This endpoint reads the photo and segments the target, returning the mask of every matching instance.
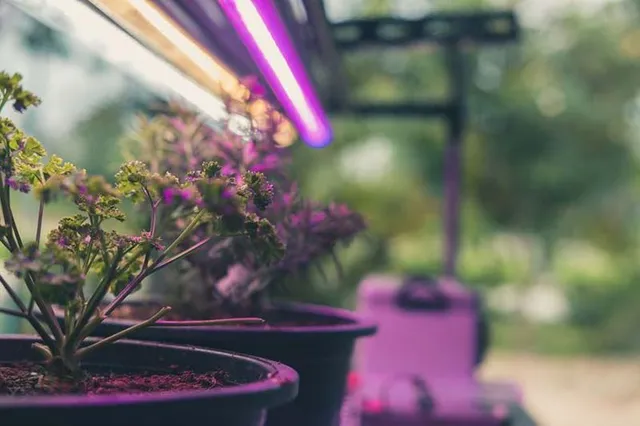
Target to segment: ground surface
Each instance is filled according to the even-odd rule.
[[[537,421],[539,426],[640,426],[640,358],[630,359],[609,359],[582,357],[554,357],[531,354],[496,352],[489,356],[482,369],[482,376],[486,379],[512,380],[519,383],[524,393],[527,409]]]

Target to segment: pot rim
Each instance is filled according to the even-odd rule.
[[[11,409],[32,407],[37,408],[57,407],[79,405],[86,407],[91,406],[111,406],[155,404],[165,402],[176,402],[186,400],[228,399],[264,395],[266,401],[279,400],[291,400],[297,392],[299,378],[297,372],[287,365],[255,356],[198,347],[190,345],[181,345],[124,339],[112,344],[120,346],[144,346],[161,349],[204,353],[218,357],[231,358],[239,361],[257,365],[266,371],[265,377],[260,380],[240,385],[203,390],[198,390],[174,392],[152,392],[140,394],[80,395],[26,396],[0,396],[0,414],[3,408]],[[15,334],[0,335],[0,342],[40,342],[39,338],[35,336]],[[2,361],[0,353],[0,365],[14,362]],[[264,407],[274,405],[267,402]],[[87,341],[98,340],[90,337]]]
[[[377,330],[377,324],[366,318],[361,317],[357,313],[344,309],[321,305],[296,302],[274,302],[274,307],[288,312],[310,314],[327,318],[334,318],[345,322],[341,324],[298,326],[279,326],[267,328],[235,326],[187,326],[173,327],[153,326],[149,328],[171,332],[182,330],[201,332],[232,333],[236,334],[240,332],[244,334],[253,335],[261,334],[276,335],[287,334],[340,335],[355,337],[363,337],[373,335]],[[108,318],[103,323],[126,327],[133,326],[140,321]],[[127,301],[123,304],[143,304],[149,302],[158,303],[152,298]]]

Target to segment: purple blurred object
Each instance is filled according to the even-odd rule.
[[[379,325],[377,335],[359,344],[356,365],[361,384],[360,394],[363,405],[362,426],[443,425],[459,426],[486,425],[500,425],[503,420],[491,407],[503,405],[517,404],[522,400],[519,390],[510,383],[481,383],[475,377],[477,353],[479,305],[476,295],[452,279],[433,280],[414,278],[401,283],[398,278],[378,275],[366,278],[359,288],[358,311],[362,316],[375,318]],[[395,420],[384,423],[385,418]]]
[[[266,0],[219,0],[220,6],[239,36],[284,109],[286,114],[296,126],[301,137],[308,145],[318,148],[328,145],[333,137],[330,123],[323,110],[303,64],[291,40],[284,24],[272,1]]]
[[[453,281],[413,287],[405,286],[399,293],[400,283],[392,278],[381,276],[370,276],[361,284],[357,309],[364,315],[374,317],[380,325],[378,335],[362,345],[363,354],[359,367],[363,374],[389,375],[418,374],[428,379],[432,387],[438,387],[434,380],[472,379],[475,367],[474,356],[476,348],[477,315],[472,294]],[[422,301],[424,308],[419,306]]]

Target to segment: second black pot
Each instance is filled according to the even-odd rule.
[[[132,336],[138,339],[193,345],[244,353],[280,362],[296,369],[300,378],[299,396],[293,402],[269,411],[266,426],[337,426],[346,386],[346,382],[356,339],[374,334],[377,328],[374,324],[363,320],[353,313],[345,310],[322,306],[292,303],[276,305],[272,312],[281,320],[290,323],[331,324],[323,325],[269,327],[153,327],[144,329]],[[107,320],[93,334],[104,336],[115,333],[136,322],[121,320]]]

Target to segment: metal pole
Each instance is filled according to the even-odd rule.
[[[443,213],[444,235],[444,277],[456,278],[457,270],[457,262],[459,247],[460,223],[461,156],[461,147],[463,142],[464,130],[466,119],[466,72],[463,53],[459,41],[453,41],[445,47],[446,62],[450,80],[451,91],[450,110],[448,125],[448,136],[444,157],[444,200]]]

